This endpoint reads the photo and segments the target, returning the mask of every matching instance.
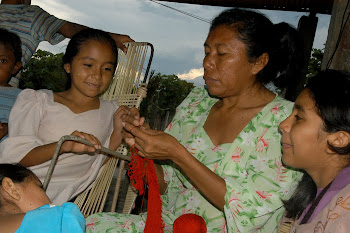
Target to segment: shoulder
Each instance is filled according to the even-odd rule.
[[[271,114],[274,118],[275,119],[279,121],[283,121],[286,118],[292,113],[292,108],[293,110],[294,103],[285,99],[281,97],[277,96],[272,102],[268,104],[267,109],[269,114]]]
[[[32,5],[18,4],[1,4],[0,7],[0,9],[4,9],[15,12],[20,14],[24,14],[39,11],[44,11],[43,9],[36,5]]]
[[[0,86],[0,95],[16,96],[23,90],[16,87],[6,87]]]
[[[19,96],[29,98],[35,98],[42,99],[53,98],[53,92],[50,90],[44,89],[38,90],[28,89],[24,89],[24,90],[20,92]]]
[[[208,92],[205,86],[201,86],[203,87],[194,87],[186,98],[186,99],[188,98],[201,99],[208,98],[209,96]]]
[[[209,96],[208,92],[205,87],[196,87],[192,89],[192,90],[179,106],[177,107],[179,111],[182,108],[188,108],[195,107],[200,105],[202,106],[209,101],[213,99]]]
[[[47,12],[45,11],[40,7],[36,5],[29,5],[25,7],[27,8],[26,9],[33,11],[42,12]]]
[[[196,87],[192,89],[192,90],[179,106],[176,109],[176,114],[174,117],[175,121],[177,119],[191,118],[194,116],[200,115],[202,113],[208,110],[209,107],[212,103],[217,101],[218,99],[213,98],[209,96],[208,92],[205,87]]]
[[[100,109],[103,110],[109,109],[113,111],[113,112],[117,110],[119,107],[118,103],[115,101],[109,101],[103,100],[101,97],[100,100],[101,105]]]
[[[17,99],[16,104],[20,103],[24,104],[32,102],[33,103],[38,103],[42,105],[48,104],[48,103],[53,101],[53,93],[51,90],[41,89],[43,90],[24,89],[26,90],[21,91],[18,96]]]

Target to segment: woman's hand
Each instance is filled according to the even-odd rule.
[[[135,142],[135,146],[138,150],[138,153],[140,156],[155,160],[165,160],[167,159],[174,160],[175,153],[178,148],[178,146],[182,147],[180,143],[172,136],[161,131],[148,129],[144,127],[135,127],[135,125],[130,124],[126,121],[125,124],[124,129],[133,135]]]
[[[62,146],[60,152],[60,154],[67,153],[91,153],[101,149],[101,143],[98,138],[97,138],[93,135],[87,133],[76,131],[75,131],[70,135],[74,135],[80,137],[89,141],[94,145],[93,147],[79,142],[73,141],[65,141]]]

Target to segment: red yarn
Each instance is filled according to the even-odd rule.
[[[164,223],[162,219],[161,213],[161,209],[162,205],[160,194],[160,189],[154,166],[152,160],[145,158],[140,157],[138,154],[138,150],[133,146],[129,149],[131,149],[131,161],[128,166],[129,166],[128,174],[130,178],[132,185],[139,191],[139,195],[144,194],[146,187],[145,179],[148,178],[148,189],[149,187],[148,196],[148,205],[153,207],[148,209],[146,224],[144,232],[147,233],[160,233],[164,232]]]
[[[205,222],[203,218],[202,217],[195,214],[189,213],[190,214],[186,214],[182,215],[176,219],[173,225],[173,233],[206,233],[207,231],[207,227]]]

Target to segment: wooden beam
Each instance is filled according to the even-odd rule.
[[[258,9],[275,10],[287,11],[310,12],[326,14],[331,14],[333,2],[335,0],[157,0],[162,1],[182,3],[202,5],[220,6],[229,7],[237,7]]]
[[[338,70],[345,70],[350,72],[350,23],[349,19],[350,9],[350,5],[345,9],[348,3],[348,0],[335,0],[329,27],[326,45],[325,52],[322,63],[322,70],[328,68]],[[341,29],[343,29],[342,35],[340,35]]]
[[[285,96],[286,99],[293,101],[296,99],[300,92],[304,89],[304,85],[306,81],[306,76],[311,53],[318,22],[318,19],[315,14],[311,14],[308,16],[302,16],[299,21],[298,26],[298,30],[303,41],[303,59],[304,65],[298,73],[298,75],[295,79],[287,89]]]

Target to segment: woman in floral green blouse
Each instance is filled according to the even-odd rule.
[[[156,164],[156,169],[161,190],[163,203],[162,214],[165,225],[164,232],[172,232],[172,225],[176,218],[187,213],[194,213],[203,217],[207,225],[208,232],[276,232],[277,226],[284,210],[281,199],[288,199],[299,179],[299,174],[284,167],[281,162],[281,147],[278,126],[291,112],[293,104],[267,89],[264,84],[271,82],[278,84],[287,84],[286,80],[293,78],[291,70],[296,58],[295,41],[296,31],[286,24],[273,25],[265,16],[254,11],[238,9],[231,9],[223,12],[213,20],[208,36],[204,44],[205,56],[203,60],[205,87],[195,88],[177,109],[177,113],[165,132],[133,127],[145,119],[141,118],[125,117],[125,129],[132,132],[133,138],[127,138],[130,144],[135,144],[140,155],[155,160],[163,165]],[[130,215],[123,215],[115,213],[103,213],[90,216],[87,220],[87,232],[143,232],[146,216]]]

